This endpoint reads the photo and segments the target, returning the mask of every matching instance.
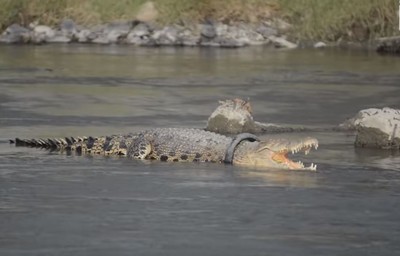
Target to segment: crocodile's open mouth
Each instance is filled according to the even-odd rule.
[[[288,158],[288,153],[295,154],[303,151],[306,156],[311,150],[311,149],[315,149],[315,151],[318,147],[318,141],[315,139],[310,139],[308,140],[307,140],[292,146],[289,148],[282,149],[278,150],[274,150],[272,154],[272,160],[279,165],[283,165],[285,167],[289,169],[296,170],[311,170],[316,171],[317,165],[313,163],[312,163],[308,166],[305,165],[302,161],[298,161],[296,162]]]

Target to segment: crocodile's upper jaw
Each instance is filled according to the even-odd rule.
[[[293,142],[293,141],[280,140],[276,141],[266,141],[258,143],[257,147],[253,150],[252,150],[236,159],[235,164],[244,165],[253,167],[257,169],[274,169],[305,170],[309,170],[316,171],[317,166],[312,163],[308,166],[305,166],[301,161],[295,162],[288,158],[289,153],[295,154],[293,153],[303,152],[307,155],[311,149],[318,149],[318,141],[314,138],[307,138],[302,140]]]

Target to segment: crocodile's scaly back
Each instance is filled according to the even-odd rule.
[[[22,146],[37,147],[60,151],[75,152],[82,154],[113,155],[117,155],[126,156],[139,159],[145,159],[167,161],[179,161],[222,162],[224,159],[225,151],[232,139],[228,137],[211,132],[198,129],[164,128],[159,128],[143,131],[139,133],[123,135],[116,135],[100,137],[75,137],[60,139],[36,139],[26,140],[16,139],[17,146]]]
[[[214,133],[196,129],[187,129],[169,128],[167,129],[156,129],[147,131],[143,133],[138,140],[144,144],[150,144],[151,148],[150,152],[145,159],[168,161],[181,161],[222,162],[224,159],[225,151],[232,139],[228,137]],[[137,152],[134,147],[132,147],[133,152]]]

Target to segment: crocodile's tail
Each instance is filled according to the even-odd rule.
[[[24,147],[39,148],[54,151],[58,151],[75,152],[79,154],[83,153],[88,154],[120,155],[127,155],[127,146],[123,137],[119,136],[93,137],[71,137],[59,138],[37,139],[21,139],[17,138],[14,140],[10,140],[10,144],[14,144],[18,147]]]
[[[26,147],[39,148],[51,150],[71,150],[79,144],[87,144],[91,141],[95,142],[95,138],[91,137],[67,137],[63,138],[51,138],[45,139],[41,138],[37,139],[25,139],[15,138],[15,140],[10,140],[10,144],[14,144],[18,147]]]

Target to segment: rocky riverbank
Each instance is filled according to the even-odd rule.
[[[150,22],[135,20],[131,21],[115,22],[88,27],[86,27],[76,24],[72,19],[64,19],[57,28],[33,23],[26,27],[16,24],[10,26],[0,35],[0,43],[7,44],[13,44],[30,43],[34,44],[55,43],[120,44],[127,44],[141,46],[193,46],[216,47],[234,48],[252,45],[269,45],[281,48],[296,48],[297,44],[286,39],[285,32],[290,28],[290,24],[278,19],[273,22],[265,22],[256,25],[243,23],[239,22],[234,24],[226,24],[219,22],[207,22],[200,24],[180,25],[176,24],[163,26]],[[315,47],[326,46],[321,41]]]
[[[377,46],[376,48],[378,52],[386,54],[399,54],[400,56],[400,36],[396,36],[394,37],[389,37],[381,38],[377,40]]]
[[[208,22],[188,25],[176,24],[162,26],[156,23],[136,20],[114,22],[87,27],[78,24],[70,19],[64,19],[58,26],[54,27],[32,23],[27,28],[15,23],[10,26],[0,35],[0,44],[36,44],[61,43],[104,44],[124,44],[148,47],[168,46],[207,47],[236,48],[248,46],[262,45],[275,47],[292,49],[300,47],[308,47],[321,48],[329,46],[339,46],[344,44],[317,42],[311,43],[293,42],[287,39],[290,33],[291,25],[279,18],[272,21],[266,21],[259,24],[252,24],[241,22],[230,24],[225,24],[221,22]],[[375,48],[379,53],[400,54],[400,42],[399,37],[377,39]]]
[[[250,1],[228,0],[190,0],[186,1],[172,0],[125,1],[116,3],[110,0],[48,1],[33,0],[29,1],[11,1],[3,7],[0,17],[0,43],[6,44],[21,43],[41,44],[48,43],[126,44],[141,46],[193,46],[234,48],[255,45],[267,45],[284,48],[338,46],[352,48],[373,48],[382,53],[399,53],[400,40],[396,39],[399,35],[397,28],[398,22],[395,3],[391,0],[373,1],[360,5],[360,0],[353,0],[337,2],[312,0],[298,1],[277,0],[271,1],[258,0]]]

